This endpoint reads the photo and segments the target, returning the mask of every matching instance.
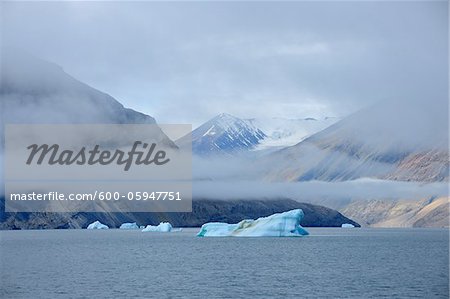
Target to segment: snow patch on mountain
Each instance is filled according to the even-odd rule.
[[[255,150],[263,150],[276,147],[285,147],[294,145],[302,141],[306,138],[328,127],[337,122],[340,119],[336,117],[327,117],[322,119],[309,118],[299,119],[274,118],[258,119],[249,119],[248,121],[256,127],[262,130],[267,136],[266,138],[259,143]]]

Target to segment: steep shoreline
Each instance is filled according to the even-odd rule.
[[[155,224],[166,221],[177,227],[198,227],[207,222],[219,222],[236,223],[244,219],[254,219],[267,216],[272,214],[300,208],[305,212],[305,218],[301,221],[301,226],[312,227],[339,227],[344,223],[350,223],[359,227],[358,223],[342,215],[338,211],[321,206],[305,203],[301,203],[291,199],[225,200],[197,199],[193,201],[193,213],[187,213],[84,213],[10,213],[0,212],[0,229],[6,230],[15,229],[59,229],[84,228],[90,223],[97,220],[113,228],[118,228],[123,222],[136,222],[140,225]]]

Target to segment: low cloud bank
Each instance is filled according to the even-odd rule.
[[[338,182],[310,181],[306,182],[278,183],[274,183],[255,181],[196,181],[193,185],[193,198],[225,199],[262,199],[291,198],[297,200],[308,202],[323,202],[327,200],[382,199],[416,199],[434,196],[448,196],[448,183],[445,182],[424,184],[419,182],[406,182],[382,180],[364,178],[350,181]]]

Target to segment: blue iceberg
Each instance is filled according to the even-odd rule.
[[[88,225],[87,229],[109,229],[109,227],[105,225],[98,221],[96,221]]]
[[[118,228],[121,229],[139,229],[139,227],[136,223],[136,222],[132,223],[124,223]]]
[[[304,213],[300,208],[282,213],[278,213],[267,217],[262,217],[255,220],[243,220],[237,224],[219,223],[215,222],[203,224],[200,231],[196,236],[203,237],[223,237],[227,236],[246,237],[296,237],[310,234],[300,225],[300,221],[304,218]]]

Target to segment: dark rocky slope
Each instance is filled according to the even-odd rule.
[[[110,227],[118,227],[125,222],[136,222],[140,225],[157,224],[162,221],[168,221],[177,227],[198,227],[207,222],[221,222],[236,223],[244,219],[252,219],[290,210],[300,208],[304,211],[305,217],[300,224],[307,227],[339,227],[344,223],[350,223],[358,226],[360,225],[335,210],[321,206],[299,202],[289,199],[267,200],[193,200],[193,213],[78,213],[74,214],[66,213],[10,213],[0,212],[0,229],[46,229],[85,228],[96,219]]]

